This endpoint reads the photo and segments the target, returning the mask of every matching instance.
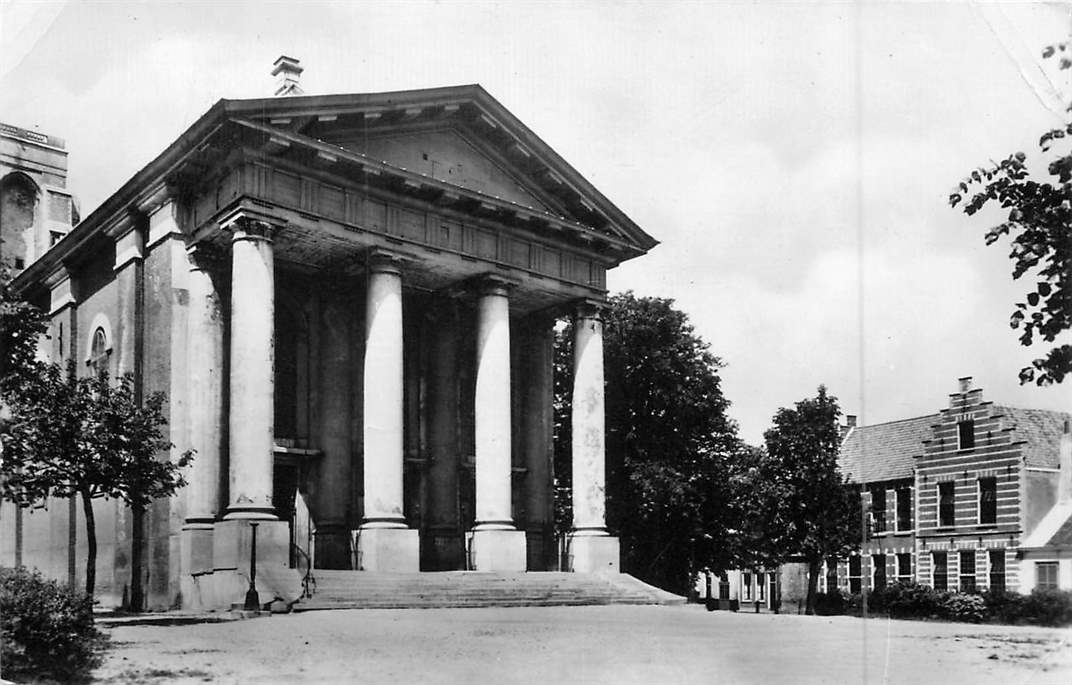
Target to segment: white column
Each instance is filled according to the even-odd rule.
[[[375,255],[370,260],[370,272],[368,278],[363,392],[364,418],[363,427],[364,449],[364,521],[361,528],[406,528],[403,511],[403,431],[404,417],[403,394],[403,333],[401,272],[397,261],[383,255]]]
[[[477,360],[475,390],[475,449],[476,495],[475,530],[514,530],[511,506],[511,408],[509,306],[507,285],[500,281],[488,280],[482,284],[478,305],[477,338]]]
[[[189,314],[186,340],[189,380],[189,446],[195,450],[188,486],[187,524],[211,524],[215,519],[219,504],[219,486],[223,409],[223,372],[224,364],[222,308],[218,292],[209,269],[210,264],[215,265],[219,255],[209,254],[205,246],[198,245],[188,248],[189,274],[187,283]]]
[[[574,320],[574,381],[572,399],[572,486],[573,530],[570,536],[570,549],[574,570],[581,572],[617,572],[619,565],[619,551],[618,540],[609,536],[606,529],[605,418],[602,304],[597,302],[584,302],[579,305]]]
[[[475,522],[470,541],[470,555],[474,569],[484,571],[524,571],[527,565],[525,532],[516,530],[512,519],[511,496],[512,461],[509,308],[508,291],[512,284],[499,278],[487,277],[480,284],[477,318],[477,350],[474,412],[475,436],[476,503]]]
[[[232,289],[230,362],[229,481],[229,504],[226,519],[275,519],[272,497],[273,486],[274,376],[274,272],[271,224],[264,220],[240,214],[228,225],[232,230]]]
[[[221,444],[223,432],[223,377],[224,361],[222,308],[219,295],[209,269],[218,265],[219,256],[206,245],[195,245],[188,248],[189,272],[187,281],[188,299],[188,320],[186,340],[187,369],[189,377],[188,446],[196,452],[188,473],[187,502],[183,541],[183,569],[189,573],[212,571],[212,533],[219,506],[220,494]]]
[[[605,420],[603,342],[603,326],[598,306],[582,305],[578,310],[574,320],[574,377],[572,397],[572,501],[574,534],[606,535],[605,508]]]
[[[364,369],[363,379],[364,517],[358,537],[358,568],[362,570],[388,572],[414,572],[419,570],[419,531],[407,528],[403,511],[404,425],[403,386],[404,380],[401,258],[385,252],[376,252],[369,256]]]

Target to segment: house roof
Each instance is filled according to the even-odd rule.
[[[1029,466],[1059,469],[1059,444],[1064,422],[1072,420],[1072,414],[1048,410],[1026,409],[1002,406],[997,408],[1000,413],[1008,419],[1007,427],[1013,428],[1013,441],[1024,441],[1023,452],[1025,463]]]
[[[839,458],[839,467],[852,483],[866,483],[913,477],[914,458],[923,452],[922,441],[928,437],[932,426],[941,419],[937,414],[872,425],[853,427],[842,442]]]
[[[1065,520],[1063,524],[1050,538],[1046,546],[1072,547],[1072,516]]]

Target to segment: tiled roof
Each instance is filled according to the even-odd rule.
[[[867,426],[859,426],[852,429],[843,442],[839,458],[840,470],[854,483],[864,483],[913,477],[914,465],[913,458],[923,453],[922,441],[930,436],[930,427],[941,420],[939,414],[920,417]]]
[[[1046,546],[1072,546],[1072,517],[1069,517],[1055,533],[1051,537]]]
[[[1014,440],[1026,442],[1022,451],[1028,466],[1051,468],[1059,468],[1059,444],[1064,422],[1072,419],[1071,414],[1054,411],[1016,408],[1003,406],[994,408],[1004,415],[1003,426],[1014,428]]]

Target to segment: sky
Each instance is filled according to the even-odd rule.
[[[1057,72],[1040,58],[1043,46],[1069,37],[1072,5],[1035,3],[629,2],[306,2],[57,3],[0,0],[0,120],[66,139],[69,152],[69,183],[85,216],[221,98],[265,97],[273,93],[272,62],[282,53],[301,59],[306,94],[371,92],[479,83],[662,244],[608,274],[610,290],[673,298],[722,362],[723,389],[743,438],[758,445],[776,410],[812,395],[822,383],[862,425],[936,413],[966,375],[995,403],[1046,409],[1072,410],[1072,381],[1050,389],[1019,385],[1017,371],[1047,349],[1021,347],[1007,317],[1030,288],[1012,280],[1007,244],[985,247],[983,233],[1001,214],[967,217],[947,206],[947,195],[972,168],[1022,149],[1033,156],[1040,132],[1061,123],[1062,99],[1072,97],[1071,71]]]

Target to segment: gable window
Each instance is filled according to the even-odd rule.
[[[862,557],[858,555],[849,556],[849,585],[850,593],[857,594],[861,592],[862,586]]]
[[[912,580],[911,557],[911,553],[898,553],[896,556],[897,572],[897,580],[900,582],[908,582]]]
[[[959,554],[959,564],[960,582],[959,587],[962,592],[974,592],[976,588],[975,550],[962,550]]]
[[[963,450],[973,448],[975,444],[974,423],[973,419],[969,419],[958,422],[957,426],[958,432],[958,449]]]
[[[939,514],[938,519],[938,525],[942,527],[949,527],[955,525],[954,499],[954,483],[950,481],[938,483]]]
[[[885,587],[887,583],[886,578],[886,555],[881,554],[872,555],[873,575],[873,588],[880,588]]]
[[[979,478],[979,524],[995,524],[997,515],[996,488],[996,478],[993,477]]]
[[[943,591],[948,589],[948,576],[947,553],[943,551],[941,552],[932,552],[932,568],[933,580],[932,585],[933,589]]]
[[[1006,587],[1005,574],[1005,550],[1001,549],[999,550],[989,550],[989,557],[990,566],[989,573],[989,588],[992,590],[1004,591]]]
[[[884,488],[871,489],[871,507],[872,527],[874,533],[882,533],[886,531],[886,492]]]
[[[94,374],[99,374],[107,369],[107,363],[110,352],[108,345],[107,337],[103,327],[97,327],[94,331],[91,341],[90,354],[87,364]]]
[[[896,527],[897,531],[904,531],[911,530],[912,526],[911,518],[912,504],[911,489],[905,485],[896,489]]]

